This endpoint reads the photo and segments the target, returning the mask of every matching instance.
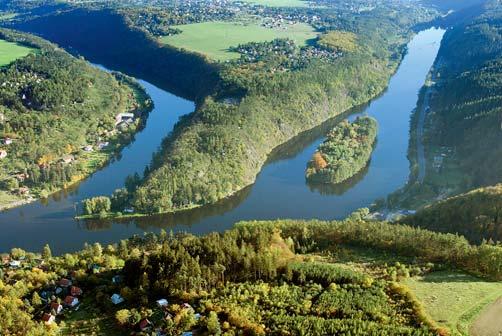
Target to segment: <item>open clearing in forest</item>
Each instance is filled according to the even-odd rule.
[[[176,47],[203,54],[214,60],[223,61],[240,57],[239,53],[229,51],[229,47],[251,42],[260,42],[271,41],[277,38],[288,38],[294,40],[296,44],[302,46],[306,44],[307,40],[315,38],[317,34],[312,26],[301,23],[284,25],[285,29],[281,28],[266,28],[257,23],[227,22],[216,21],[174,26],[171,27],[181,29],[182,33],[171,36],[166,36],[161,38],[162,42]]]
[[[411,278],[405,282],[413,291],[423,304],[426,311],[439,325],[450,328],[453,335],[469,335],[469,328],[473,322],[480,314],[482,310],[502,296],[502,282],[491,282],[459,272],[442,271],[428,274],[422,277]]]
[[[0,39],[0,66],[4,66],[9,64],[16,60],[16,59],[21,58],[29,54],[33,49],[14,43],[3,40]]]

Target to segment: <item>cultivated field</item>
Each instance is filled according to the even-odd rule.
[[[420,278],[413,278],[406,281],[406,283],[415,293],[417,297],[423,304],[426,311],[440,326],[444,326],[450,328],[453,335],[468,335],[470,326],[484,308],[497,300],[498,297],[502,296],[502,283],[492,282],[461,273],[443,271],[432,273]]]
[[[185,49],[203,54],[214,60],[223,61],[240,57],[238,53],[228,51],[229,47],[251,42],[261,42],[270,41],[276,38],[289,38],[295,41],[299,45],[305,45],[308,40],[316,37],[316,33],[312,27],[306,24],[285,25],[287,29],[277,28],[272,29],[263,27],[257,23],[221,22],[206,22],[200,23],[176,26],[172,27],[181,29],[183,33],[171,36],[165,36],[160,39],[165,43],[180,48]]]
[[[33,50],[15,43],[8,42],[4,40],[0,40],[0,66],[4,66],[9,64],[17,59],[26,56]]]

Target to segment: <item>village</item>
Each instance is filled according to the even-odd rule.
[[[104,301],[100,305],[110,312],[115,312],[117,326],[133,335],[141,335],[153,333],[157,336],[169,336],[168,331],[164,330],[162,321],[172,321],[176,314],[189,314],[195,322],[199,321],[202,317],[188,302],[181,302],[171,303],[165,298],[157,298],[154,305],[147,312],[138,313],[135,309],[128,310],[129,305],[127,296],[131,294],[124,294],[123,275],[97,263],[90,264],[85,271],[81,269],[70,271],[63,276],[57,277],[51,276],[54,266],[51,257],[28,254],[19,249],[13,249],[10,254],[1,255],[0,264],[0,285],[16,286],[21,273],[30,272],[38,274],[39,279],[43,278],[42,274],[51,277],[47,284],[36,289],[24,298],[24,304],[27,309],[33,309],[34,320],[44,324],[49,329],[56,328],[66,325],[80,310],[96,309],[96,305],[93,301],[95,296],[100,295]],[[99,292],[95,291],[89,280],[91,276],[95,279],[100,279]],[[183,336],[191,336],[193,332],[189,330],[182,333]]]

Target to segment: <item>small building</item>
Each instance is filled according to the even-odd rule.
[[[167,307],[168,305],[168,300],[164,299],[160,299],[156,301],[157,305],[162,308]]]
[[[115,125],[117,125],[121,123],[131,123],[134,121],[134,117],[135,117],[133,113],[119,113],[118,115],[117,113],[115,120],[116,120]]]
[[[69,307],[74,307],[78,305],[79,303],[79,302],[78,298],[68,295],[70,296],[66,296],[66,298],[64,300],[64,304]]]
[[[86,152],[93,152],[93,150],[94,150],[92,145],[88,145],[84,146],[83,150]]]
[[[3,140],[3,142],[5,145],[9,145],[13,143],[13,139],[9,138],[10,137],[5,137]]]
[[[21,261],[19,260],[11,260],[9,264],[10,267],[13,268],[19,268],[21,265]]]
[[[72,286],[70,290],[70,295],[73,296],[81,296],[83,292],[81,288],[74,286]]]
[[[54,321],[55,323],[55,316],[51,315],[53,314],[44,313],[42,317],[42,321],[43,321],[45,325],[51,325]]]
[[[120,295],[116,293],[111,296],[111,300],[113,304],[117,305],[123,302],[124,302],[124,298]]]
[[[140,331],[145,331],[151,328],[152,327],[152,323],[146,318],[143,318],[138,322],[137,327],[139,330]]]
[[[0,159],[3,159],[7,157],[7,151],[4,150],[0,150]]]
[[[109,142],[99,142],[97,145],[98,149],[101,150],[109,146]]]
[[[27,187],[19,187],[18,189],[18,193],[20,196],[24,196],[29,194],[30,193],[30,189]]]
[[[74,159],[75,159],[73,155],[69,154],[68,155],[64,155],[61,160],[63,163],[68,164],[74,161]]]
[[[63,292],[63,288],[61,287],[57,287],[55,291],[55,294],[58,295],[62,293]]]
[[[63,311],[63,306],[57,302],[51,302],[50,306],[51,312],[53,311],[56,315],[59,314]]]
[[[116,275],[112,277],[112,283],[117,284],[121,283],[122,281],[122,276],[120,275]]]
[[[60,286],[66,288],[71,286],[72,285],[72,281],[68,279],[64,278],[63,278],[61,279],[60,279],[58,283],[59,285]]]

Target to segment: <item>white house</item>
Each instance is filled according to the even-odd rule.
[[[12,268],[19,268],[21,265],[21,261],[17,260],[12,260],[11,262],[10,260],[9,266]]]
[[[166,307],[168,305],[168,301],[165,299],[160,299],[156,301],[157,305],[160,307]]]
[[[121,303],[124,302],[124,298],[119,295],[119,294],[116,293],[112,295],[111,298],[112,303],[116,305]]]
[[[56,314],[60,314],[62,312],[63,308],[63,306],[57,302],[52,302],[50,305],[51,310],[53,310]]]
[[[4,150],[0,150],[0,159],[3,159],[7,157],[7,151]]]

